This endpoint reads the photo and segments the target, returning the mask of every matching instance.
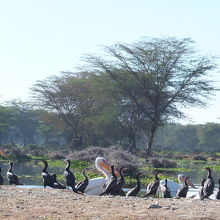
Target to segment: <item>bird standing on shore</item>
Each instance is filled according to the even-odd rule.
[[[219,186],[216,196],[216,199],[220,199],[220,177],[218,180]]]
[[[185,185],[180,188],[179,189],[177,192],[176,197],[179,198],[181,197],[186,198],[187,193],[189,188],[188,185],[187,181],[189,178],[190,177],[186,177],[185,180]]]
[[[215,184],[211,174],[211,169],[208,167],[204,168],[208,171],[207,177],[205,183],[204,181],[203,193],[203,197],[202,195],[201,200],[203,200],[205,198],[209,198],[209,195],[210,197],[213,193]]]
[[[19,184],[19,180],[16,174],[14,174],[12,170],[14,163],[13,162],[9,162],[10,167],[9,168],[7,172],[7,177],[9,181],[9,184],[11,185],[15,184],[13,185],[24,185],[20,183]]]
[[[164,185],[160,185],[160,191],[164,199],[165,198],[171,198],[171,194],[170,190],[167,185],[167,179],[164,180]]]
[[[144,197],[145,197],[153,195],[153,196],[157,194],[158,189],[160,182],[159,178],[158,177],[158,173],[160,172],[156,171],[155,174],[155,179],[154,181],[149,183],[147,187],[147,191]]]
[[[83,193],[85,192],[87,185],[88,187],[89,179],[85,172],[85,168],[83,171],[83,174],[85,178],[84,180],[79,182],[76,186],[77,191],[79,191]]]
[[[75,187],[75,175],[71,172],[70,168],[71,162],[68,158],[67,160],[64,160],[67,162],[67,166],[65,168],[64,174],[66,181],[66,185],[71,187],[73,191],[73,192],[78,193],[77,189]]]
[[[1,174],[2,168],[0,166],[0,185],[3,185],[4,181],[4,180]]]
[[[112,191],[117,184],[117,179],[116,175],[114,171],[114,165],[111,166],[112,175],[110,180],[107,184],[104,191],[99,195],[101,196],[107,194],[111,194],[112,192]]]
[[[139,172],[136,177],[137,181],[137,182],[136,186],[127,192],[126,197],[131,196],[136,196],[140,191],[141,187],[140,180],[140,176],[143,175],[143,174]]]
[[[201,183],[201,187],[199,191],[199,195],[200,199],[204,196],[203,192],[204,184],[206,180],[206,178],[204,178]]]
[[[124,172],[126,169],[125,167],[121,167],[119,171],[120,177],[117,181],[117,183],[112,190],[111,195],[118,195],[125,196],[125,194],[122,188],[123,188],[123,187],[125,183]]]
[[[48,165],[47,161],[43,160],[41,161],[44,163],[44,167],[42,171],[42,174],[41,175],[43,179],[43,184],[45,189],[47,186],[48,186],[52,188],[54,188],[54,178],[49,174],[47,170],[48,166]]]

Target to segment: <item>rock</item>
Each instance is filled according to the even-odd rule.
[[[149,205],[148,208],[162,208],[162,206],[158,205],[158,201],[157,203]]]

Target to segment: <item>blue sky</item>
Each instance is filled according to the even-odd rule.
[[[219,26],[220,16],[220,1],[216,0],[133,0],[61,0],[0,0],[0,26],[1,30],[0,39],[0,101],[11,100],[9,99],[19,98],[23,100],[28,100],[30,95],[29,88],[38,80],[42,80],[51,75],[59,74],[60,71],[73,71],[76,66],[80,64],[80,60],[83,54],[92,53],[98,53],[102,51],[100,45],[111,45],[117,42],[123,42],[130,43],[139,40],[144,36],[151,37],[164,37],[191,38],[195,41],[198,48],[206,53],[216,55],[220,55],[220,30]],[[186,113],[191,117],[192,121],[186,121],[183,123],[193,123],[220,122],[220,93],[216,93],[216,95],[209,103],[209,107],[205,109],[185,109]],[[220,81],[220,75],[216,70],[215,77],[216,81]]]

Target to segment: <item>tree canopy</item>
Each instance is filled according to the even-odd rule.
[[[207,98],[212,94],[215,88],[209,78],[210,72],[216,68],[215,59],[206,55],[202,55],[193,47],[194,42],[190,39],[162,38],[156,38],[150,39],[146,38],[144,40],[130,44],[119,43],[109,47],[105,47],[105,55],[87,55],[85,58],[89,68],[94,74],[107,76],[109,80],[113,81],[120,92],[126,103],[131,103],[132,108],[136,108],[147,122],[147,132],[148,141],[145,154],[150,155],[155,133],[158,128],[165,123],[174,118],[180,118],[185,116],[181,108],[183,107],[198,106],[198,107],[205,106]]]

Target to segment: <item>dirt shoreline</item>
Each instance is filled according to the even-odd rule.
[[[203,201],[192,199],[168,199],[142,198],[106,197],[82,195],[78,195],[68,190],[48,189],[28,189],[11,186],[0,186],[0,219],[20,220],[27,219],[45,219],[50,220],[54,219],[67,220],[72,219],[99,220],[122,220],[124,219],[129,220],[150,219],[154,220],[159,219],[202,219],[200,220],[209,219],[220,219],[220,200],[207,200]]]

